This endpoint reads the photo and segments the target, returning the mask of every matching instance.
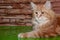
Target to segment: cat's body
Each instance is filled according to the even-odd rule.
[[[17,36],[19,37],[24,38],[29,38],[30,37],[34,38],[45,37],[55,36],[60,34],[59,30],[60,32],[60,27],[57,22],[58,22],[57,16],[55,14],[52,10],[51,7],[50,1],[47,1],[44,6],[44,4],[39,5],[41,6],[37,5],[37,6],[33,3],[31,1],[31,3],[33,10],[33,15],[32,22],[34,26],[33,25],[33,30],[31,32],[21,33]]]

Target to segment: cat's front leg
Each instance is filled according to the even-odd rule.
[[[37,38],[44,37],[44,33],[39,30],[34,30],[30,32],[22,33],[18,34],[18,38]]]
[[[36,38],[37,36],[35,36],[36,34],[35,31],[27,32],[26,33],[20,33],[20,34],[18,34],[18,38]],[[39,37],[39,36],[38,36]]]

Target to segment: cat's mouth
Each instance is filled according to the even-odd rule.
[[[49,19],[47,17],[41,16],[40,18],[36,18],[36,22],[39,24],[46,23]]]

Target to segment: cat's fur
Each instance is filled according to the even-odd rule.
[[[46,1],[46,3],[45,4],[37,5],[32,2],[31,2],[33,13],[33,15],[32,22],[34,26],[33,25],[33,30],[31,32],[21,33],[17,36],[19,37],[24,38],[29,38],[30,37],[34,38],[47,37],[53,36],[60,35],[60,27],[57,22],[57,17],[54,12],[53,12],[51,8],[51,4],[50,1]]]

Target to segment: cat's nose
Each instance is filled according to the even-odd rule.
[[[41,16],[43,15],[39,15],[39,19]]]

